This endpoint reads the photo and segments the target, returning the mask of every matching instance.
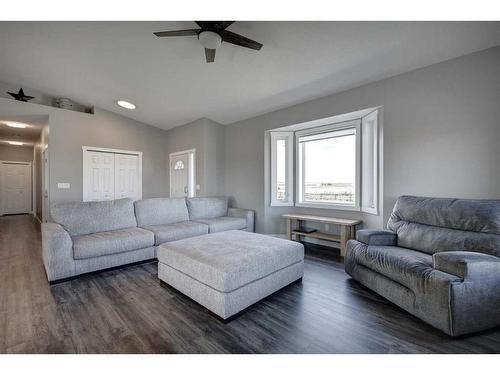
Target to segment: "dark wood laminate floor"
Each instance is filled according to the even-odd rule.
[[[334,258],[329,259],[315,251],[308,251],[303,283],[294,285],[254,305],[242,316],[227,324],[223,324],[194,302],[177,292],[161,287],[156,276],[157,263],[143,264],[87,276],[50,287],[47,282],[41,258],[41,245],[39,228],[29,216],[0,217],[0,353],[483,353],[500,352],[500,329],[476,335],[452,339],[422,322],[353,281],[345,274],[342,263]]]

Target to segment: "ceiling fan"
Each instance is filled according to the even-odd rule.
[[[258,50],[262,49],[262,44],[240,35],[227,30],[226,29],[235,21],[194,21],[200,28],[196,29],[192,29],[169,31],[156,32],[153,34],[159,37],[188,36],[196,36],[205,49],[206,63],[213,63],[215,59],[216,48],[220,46],[222,42],[230,43],[247,48]]]

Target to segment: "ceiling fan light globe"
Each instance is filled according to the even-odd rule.
[[[203,47],[209,49],[215,49],[221,45],[222,41],[222,39],[220,35],[215,32],[209,31],[202,31],[202,32],[198,34],[198,38]]]

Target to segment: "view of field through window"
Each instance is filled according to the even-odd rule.
[[[284,201],[287,199],[286,182],[285,184],[286,178],[286,140],[282,139],[278,139],[276,142],[276,148],[277,182],[276,199],[280,201]]]
[[[304,165],[302,179],[304,179],[304,189],[302,201],[306,202],[355,205],[356,153],[356,134],[350,134],[338,136],[333,131],[331,137],[301,142],[300,146],[304,155]],[[276,145],[276,175],[277,179],[276,200],[287,201],[286,178],[286,141],[278,138]]]
[[[303,201],[310,202],[318,202],[348,204],[354,204],[355,200],[356,146],[356,138],[354,134],[308,141],[302,143],[304,158],[303,178],[304,180],[304,194]]]

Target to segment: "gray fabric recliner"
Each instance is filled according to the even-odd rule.
[[[388,230],[360,230],[357,234],[357,240],[348,240],[345,258],[345,271],[359,282],[431,325],[452,336],[456,336],[491,328],[500,324],[500,200],[474,200],[402,196],[397,201],[387,225]]]

